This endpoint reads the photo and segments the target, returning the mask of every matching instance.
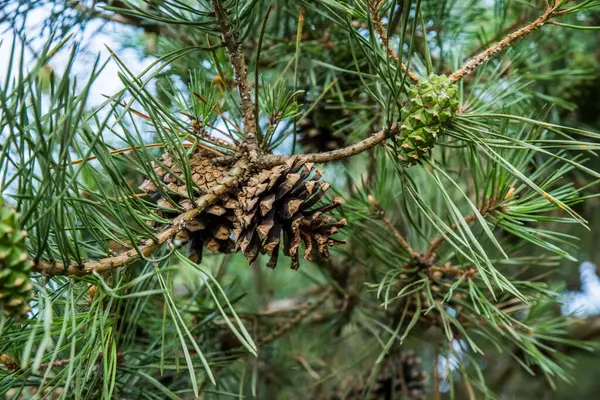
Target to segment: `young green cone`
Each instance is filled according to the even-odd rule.
[[[33,265],[32,261],[28,257],[25,245],[26,232],[20,229],[15,211],[5,205],[0,197],[0,309],[6,316],[13,317],[20,317],[26,314],[30,310],[28,302],[32,287],[29,281],[30,272]]]
[[[458,91],[456,85],[451,82],[447,76],[430,74],[428,78],[421,78],[418,83],[409,87],[408,92],[409,98],[402,109],[401,133],[396,140],[396,147],[399,160],[406,166],[416,165],[421,159],[429,155],[443,129],[451,122],[455,115],[458,107]]]

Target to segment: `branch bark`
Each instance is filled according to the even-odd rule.
[[[390,128],[384,129],[372,135],[372,136],[357,143],[343,148],[327,152],[292,156],[274,155],[266,155],[259,160],[260,167],[269,168],[274,166],[283,164],[291,157],[296,157],[297,160],[302,160],[306,162],[319,163],[325,163],[344,159],[361,153],[374,147],[401,132],[400,128],[394,123]]]
[[[506,37],[480,53],[470,60],[449,76],[449,78],[452,82],[456,82],[460,80],[465,76],[469,74],[497,53],[544,25],[550,19],[557,14],[558,10],[555,8],[547,8],[545,13],[527,25],[508,35]]]
[[[330,298],[333,293],[331,289],[326,289],[324,293],[312,302],[307,302],[305,307],[294,316],[283,324],[278,326],[268,335],[257,340],[257,345],[260,346],[270,343],[274,341],[288,332],[299,324],[311,313],[323,304],[326,300]]]
[[[490,43],[496,42],[509,33],[514,31],[528,19],[530,14],[529,10],[525,10],[519,17],[519,18],[512,23],[511,24],[495,34],[493,38],[488,41],[485,41],[485,43],[482,43],[473,50],[470,53],[466,58],[473,58],[487,47],[488,47]]]
[[[254,161],[258,159],[259,151],[257,139],[257,124],[255,110],[255,106],[252,100],[251,92],[247,77],[247,68],[241,44],[238,41],[234,32],[229,24],[228,18],[225,12],[222,8],[219,0],[212,0],[213,9],[215,13],[218,28],[221,33],[221,39],[228,52],[229,59],[234,71],[235,79],[241,100],[241,105],[244,121],[244,142],[250,161]]]

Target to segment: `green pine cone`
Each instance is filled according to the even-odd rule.
[[[411,85],[408,89],[409,98],[402,109],[401,135],[396,138],[396,146],[399,160],[406,166],[416,165],[420,160],[428,155],[445,127],[451,122],[455,115],[458,107],[458,93],[457,86],[451,82],[447,76],[431,74],[426,78],[421,78],[415,85]]]
[[[24,316],[29,310],[29,300],[31,296],[30,272],[34,263],[29,259],[26,249],[25,244],[26,233],[20,229],[15,211],[5,205],[0,196],[0,309],[6,316],[18,318]]]

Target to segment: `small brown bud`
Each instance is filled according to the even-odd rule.
[[[0,363],[1,363],[10,371],[14,371],[18,370],[18,366],[14,359],[8,355],[7,354],[3,354],[1,355],[0,356]]]
[[[90,284],[88,286],[88,293],[89,297],[88,301],[88,305],[91,305],[96,297],[98,292],[98,288],[96,285]]]
[[[379,204],[373,195],[369,194],[368,196],[368,200],[370,204],[374,207],[379,207]]]
[[[510,199],[513,195],[515,191],[515,188],[513,187],[511,187],[507,193],[504,198],[504,200],[506,200]]]

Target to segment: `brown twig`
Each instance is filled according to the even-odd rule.
[[[71,363],[71,359],[59,359],[61,360],[56,360],[52,362],[44,363],[40,364],[39,369],[43,369],[49,367],[55,368],[59,367],[63,367],[70,364]],[[124,353],[117,353],[116,355],[117,363],[121,363],[123,359],[124,355]],[[99,363],[104,357],[104,353],[101,352],[97,357],[96,362],[97,363]]]
[[[246,147],[250,161],[254,161],[258,159],[259,151],[257,139],[257,125],[255,107],[251,95],[251,87],[248,82],[247,75],[247,68],[244,55],[241,44],[238,41],[234,31],[229,24],[227,15],[222,8],[219,0],[212,0],[213,9],[215,13],[218,28],[221,33],[221,39],[228,52],[230,62],[233,68],[236,82],[241,100],[241,105],[244,121],[244,144]]]
[[[458,227],[459,224],[455,223],[450,226],[450,229],[446,232],[441,234],[432,240],[430,242],[430,246],[427,250],[424,255],[424,259],[432,262],[435,255],[436,250],[442,245],[447,238],[447,232],[455,231]],[[481,207],[478,208],[478,213],[482,215],[486,214],[494,209],[497,204],[496,199],[487,199]],[[464,221],[468,224],[474,222],[477,218],[477,213],[474,212],[464,217]]]
[[[407,73],[410,78],[414,81],[418,81],[419,77],[407,68],[405,64],[401,63],[396,53],[392,47],[382,22],[379,12],[382,2],[379,0],[370,0],[369,5],[371,12],[371,18],[375,29],[385,47],[386,47],[388,56],[397,64],[399,64],[402,71],[403,72]]]
[[[402,234],[387,217],[385,214],[385,211],[378,202],[372,195],[368,195],[368,199],[370,203],[374,208],[377,216],[391,232],[400,245],[408,252],[412,259],[419,260],[422,258],[422,255],[416,251],[411,247],[406,239]]]
[[[600,316],[593,316],[585,319],[581,319],[577,320],[572,324],[570,333],[570,337],[576,340],[583,340],[587,341],[598,340],[600,337]]]
[[[486,42],[481,44],[469,53],[469,55],[465,58],[473,58],[487,47],[488,47],[490,43],[496,42],[509,33],[514,31],[529,18],[530,10],[526,9],[528,10],[523,11],[517,20],[516,19],[513,23],[496,33],[493,38]]]
[[[344,159],[361,153],[374,147],[392,137],[396,135],[401,131],[395,123],[390,128],[384,129],[372,135],[372,136],[357,143],[343,148],[327,152],[306,154],[305,155],[293,156],[298,160],[315,163],[325,163]],[[289,160],[290,156],[272,155],[266,155],[259,160],[260,167],[267,168],[283,164]]]
[[[270,316],[297,311],[306,307],[306,298],[308,297],[328,290],[328,286],[322,284],[318,284],[292,297],[285,298],[285,301],[281,300],[271,300],[264,310],[253,315],[255,315],[263,317]]]
[[[373,148],[401,132],[400,128],[395,124],[374,134],[370,137],[350,146],[332,151],[298,156],[260,155],[256,136],[257,124],[254,107],[247,78],[246,65],[243,53],[233,31],[229,25],[227,17],[218,0],[213,0],[213,7],[224,45],[227,49],[230,61],[234,70],[236,83],[240,94],[244,120],[244,132],[245,138],[242,149],[246,151],[247,158],[242,159],[235,164],[227,178],[210,193],[198,198],[195,208],[180,215],[172,221],[169,227],[158,233],[156,240],[142,245],[138,250],[132,249],[116,256],[83,263],[58,263],[53,261],[37,260],[36,270],[49,275],[84,275],[96,272],[100,273],[129,264],[138,259],[149,255],[179,232],[206,207],[214,203],[230,187],[236,185],[246,170],[251,167],[267,168],[285,163],[292,157],[307,162],[322,163],[344,159],[356,155]],[[513,33],[481,53],[465,64],[450,76],[451,81],[457,81],[486,61],[490,57],[541,26],[560,11],[550,7],[544,14],[526,26]],[[425,260],[431,259],[437,249],[446,239],[447,235],[443,234],[431,242],[429,248],[425,254]],[[375,17],[375,25],[384,42],[389,48],[389,43],[379,19]],[[472,214],[464,218],[467,223],[474,221],[477,214]],[[490,208],[480,210],[481,213],[487,212]],[[454,230],[458,227],[453,225],[450,229]]]
[[[436,273],[443,275],[449,275],[455,277],[460,277],[464,276],[468,279],[470,279],[477,274],[477,269],[472,267],[466,268],[456,268],[448,263],[444,266],[430,265],[427,268],[428,274],[435,277]]]
[[[464,383],[469,397],[469,400],[476,400],[476,396],[473,388],[471,383],[470,383],[468,379],[464,379]]]
[[[241,160],[234,165],[222,182],[211,188],[212,192],[204,195],[197,199],[195,203],[195,208],[181,214],[172,221],[169,227],[163,230],[157,235],[156,240],[141,246],[139,250],[132,249],[113,257],[104,258],[96,261],[90,261],[83,263],[79,263],[71,262],[67,264],[41,260],[36,261],[35,270],[46,275],[70,275],[81,276],[93,273],[102,273],[131,263],[142,257],[148,256],[166,242],[171,239],[201,212],[207,207],[213,204],[231,187],[236,186],[247,169],[247,162]]]
[[[530,23],[514,32],[509,34],[503,39],[491,46],[474,57],[449,76],[449,79],[453,82],[457,82],[465,76],[469,74],[478,67],[488,60],[494,55],[545,24],[550,19],[557,14],[557,8],[547,8],[545,13]]]
[[[298,362],[307,372],[312,378],[316,380],[320,380],[321,376],[315,371],[314,370],[307,361],[302,355],[296,355],[298,356],[294,356],[294,360]]]
[[[21,368],[13,358],[6,354],[2,354],[0,357],[0,364],[2,364],[10,371],[16,371]],[[50,367],[55,368],[59,367],[63,367],[71,363],[71,359],[60,359],[52,362],[42,363],[39,365],[38,369],[44,369]],[[103,353],[99,353],[95,363],[99,363],[103,359],[104,355]],[[123,353],[117,353],[117,362],[119,363],[123,359],[124,355]]]

